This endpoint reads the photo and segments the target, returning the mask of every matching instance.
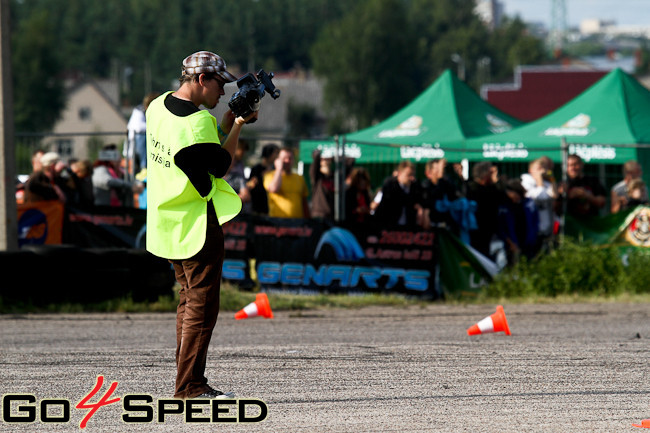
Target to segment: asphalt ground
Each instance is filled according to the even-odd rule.
[[[258,317],[235,321],[232,313],[221,313],[208,357],[207,375],[215,387],[236,392],[239,403],[217,407],[192,405],[181,414],[167,414],[163,423],[156,422],[160,402],[166,412],[177,408],[164,402],[172,397],[174,381],[175,314],[97,314],[0,316],[0,393],[3,397],[1,432],[215,432],[624,432],[643,431],[632,426],[650,417],[650,304],[570,304],[504,305],[512,336],[501,333],[467,336],[466,328],[495,312],[495,305],[454,306],[434,304],[423,307],[375,307],[352,310],[320,310],[298,313],[276,311],[274,320]],[[98,376],[104,377],[103,387],[88,402],[97,403],[115,381],[118,387],[106,399],[120,397],[120,401],[99,408],[82,430],[79,425],[89,411],[74,408],[95,387]],[[226,423],[223,418],[236,418],[243,399],[264,402],[268,411],[264,420],[256,423]],[[245,405],[244,418],[262,417],[260,403]],[[31,407],[36,422],[12,424],[6,422],[7,416],[29,416]],[[43,423],[42,418],[56,420],[65,416],[65,404],[55,400],[70,401],[70,422]],[[35,401],[7,402],[11,394],[32,394]],[[124,422],[123,413],[141,419],[153,416],[154,423]],[[141,406],[139,411],[128,411],[123,407],[128,396]],[[138,400],[149,394],[152,403]]]

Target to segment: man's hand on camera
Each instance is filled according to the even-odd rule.
[[[235,122],[240,125],[243,125],[248,122],[252,119],[254,118],[257,119],[258,117],[258,111],[254,112],[245,118],[240,116],[235,119]]]

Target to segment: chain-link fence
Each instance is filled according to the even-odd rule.
[[[94,163],[103,145],[116,144],[125,157],[125,166],[132,167],[132,155],[128,155],[123,151],[127,137],[126,132],[98,132],[96,133],[78,133],[66,134],[44,133],[17,133],[15,138],[16,170],[17,175],[28,175],[32,170],[31,159],[33,152],[39,149],[58,152],[64,162],[87,159]],[[309,176],[310,163],[303,164],[299,160],[298,144],[300,140],[296,138],[284,138],[276,136],[243,136],[249,143],[249,150],[244,159],[245,166],[250,167],[260,160],[260,152],[263,145],[272,142],[282,146],[287,145],[295,148],[297,164],[296,171],[304,175],[311,192]],[[597,177],[608,190],[623,178],[621,164],[585,164],[585,175]],[[365,163],[354,163],[354,165],[364,167],[370,175],[372,193],[377,192],[386,178],[390,176],[398,163],[394,161],[380,161]],[[500,174],[510,178],[517,178],[528,171],[528,162],[495,162]],[[417,181],[425,180],[424,168],[427,160],[423,158],[419,161],[414,161]],[[562,164],[556,164],[554,168],[556,179],[562,179]],[[475,162],[467,162],[465,166],[466,173],[470,173]],[[449,160],[448,169],[451,175],[452,163],[462,162]],[[334,165],[335,175],[339,173],[339,166]],[[375,144],[380,149],[391,145]],[[646,161],[640,157],[639,162],[644,166]],[[650,169],[646,170],[645,176],[650,174]]]
[[[32,155],[38,150],[57,152],[65,163],[74,160],[86,160],[95,161],[101,148],[108,144],[116,144],[121,150],[127,137],[125,132],[118,132],[74,133],[59,134],[55,133],[17,133],[15,137],[16,171],[17,175],[26,175],[32,172]]]

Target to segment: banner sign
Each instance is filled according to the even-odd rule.
[[[18,216],[18,242],[19,246],[28,245],[43,245],[62,244],[64,206],[62,202],[55,200],[30,203],[25,203],[17,204]]]
[[[323,220],[270,218],[250,215],[241,215],[223,226],[226,255],[222,277],[242,287],[253,287],[256,280],[263,290],[342,293],[359,292],[403,293],[433,298],[438,297],[437,280],[436,232],[401,229],[392,230],[369,224],[354,226],[337,226]],[[29,207],[21,207],[21,238],[32,243],[62,243],[84,248],[145,248],[146,210],[129,208],[96,207],[89,209],[65,208],[42,201],[34,206],[36,217],[30,217]],[[60,212],[58,217],[47,214],[49,207]]]
[[[253,260],[255,277],[263,290],[317,291],[338,292],[397,292],[436,297],[434,232],[399,230],[388,230],[373,226],[355,227],[335,226],[320,220],[314,220],[269,218],[243,215],[224,225],[226,248],[223,277],[234,282],[251,278],[250,264]]]
[[[450,232],[446,230],[437,231],[438,251],[442,251],[439,257],[441,288],[447,298],[476,298],[485,286],[491,281],[498,271],[496,266],[464,243]]]
[[[602,217],[578,219],[573,218],[569,215],[566,216],[566,223],[565,234],[579,241],[588,241],[598,245],[624,246],[645,248],[650,246],[650,206],[639,206],[638,207]]]
[[[67,207],[67,216],[64,228],[64,242],[80,247],[105,248],[113,247],[134,248],[145,249],[146,219],[146,209],[124,208],[105,206],[96,206],[88,209]]]

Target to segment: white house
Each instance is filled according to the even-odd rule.
[[[111,81],[102,82],[90,80],[85,80],[76,84],[68,90],[66,106],[59,121],[54,126],[52,135],[45,139],[44,146],[54,149],[65,159],[73,157],[79,159],[92,159],[96,156],[95,152],[104,144],[114,143],[120,147],[126,137],[127,125],[127,120],[116,103],[118,96],[118,89],[116,84]]]

